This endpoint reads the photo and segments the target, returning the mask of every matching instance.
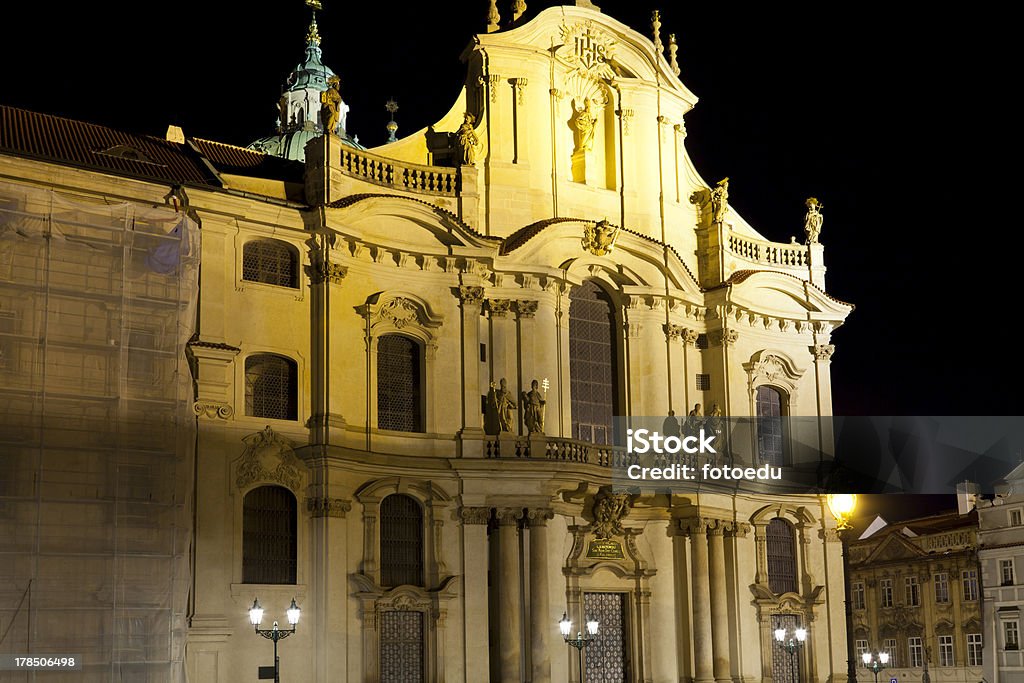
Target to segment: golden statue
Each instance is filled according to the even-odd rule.
[[[805,218],[804,228],[808,243],[813,244],[818,243],[823,221],[823,217],[820,212],[823,207],[816,198],[811,197],[806,200],[805,205],[808,209]]]
[[[584,99],[584,106],[580,109],[575,109],[575,101],[573,105],[575,112],[573,120],[573,126],[576,132],[576,141],[574,153],[582,151],[592,151],[597,117],[592,110],[592,102],[590,98]]]
[[[711,191],[710,200],[712,204],[712,223],[723,223],[728,210],[728,188],[729,178],[727,177],[717,182],[716,188]]]
[[[328,80],[328,89],[321,93],[321,121],[323,125],[325,134],[337,135],[336,130],[340,117],[340,108],[342,100],[339,90],[340,88],[340,80],[337,75],[333,75]]]
[[[475,149],[479,141],[474,129],[475,117],[467,111],[464,115],[464,120],[455,135],[455,139],[459,161],[460,165],[473,165],[475,162]]]

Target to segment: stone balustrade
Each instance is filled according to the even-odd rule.
[[[458,171],[453,168],[421,165],[384,158],[367,152],[347,147],[340,149],[340,169],[343,174],[382,186],[408,192],[453,197],[457,195],[459,189]]]
[[[727,240],[727,248],[730,253],[739,258],[755,263],[787,268],[806,268],[809,264],[809,251],[806,245],[776,243],[753,239],[730,231]]]
[[[505,438],[486,436],[484,453],[486,458],[530,458],[591,464],[609,468],[628,465],[628,457],[625,447],[606,445],[599,445],[587,442],[563,438],[536,435],[532,438],[510,435]],[[544,447],[542,452],[535,448],[539,441],[543,441]]]

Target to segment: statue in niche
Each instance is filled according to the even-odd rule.
[[[531,391],[522,393],[523,409],[523,418],[529,434],[537,433],[544,434],[544,414],[546,402],[546,397],[538,390],[539,384],[535,378],[531,383]]]
[[[575,99],[573,102],[573,108],[575,113],[572,121],[572,125],[576,133],[575,148],[573,153],[592,151],[597,117],[592,110],[592,100],[586,97],[582,108],[577,109]]]
[[[507,379],[501,378],[499,387],[496,388],[494,382],[490,382],[490,387],[487,399],[485,418],[486,432],[492,434],[503,432],[511,432],[513,428],[512,411],[517,409],[511,393],[507,388]]]
[[[819,238],[823,221],[823,217],[820,211],[823,207],[816,198],[810,197],[806,201],[807,212],[805,216],[804,230],[809,244],[814,244],[819,242]]]
[[[342,100],[340,93],[340,78],[335,75],[328,78],[328,89],[321,93],[321,118],[324,128],[324,133],[334,135],[340,119],[340,108]]]
[[[479,141],[474,129],[475,117],[467,111],[464,115],[464,120],[455,135],[455,141],[460,165],[474,165],[476,148]]]
[[[723,223],[728,210],[728,188],[729,178],[727,177],[717,182],[716,186],[711,192],[710,199],[712,206],[712,223]]]

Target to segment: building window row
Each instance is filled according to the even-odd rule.
[[[918,636],[907,637],[907,660],[906,665],[912,668],[923,668],[925,651],[922,637]],[[938,647],[937,654],[939,667],[951,667],[955,666],[953,635],[938,635],[937,640]],[[982,666],[982,635],[978,633],[971,633],[966,635],[967,666]],[[888,653],[889,657],[888,667],[893,668],[902,666],[898,645],[897,638],[884,639],[881,651]],[[858,662],[862,662],[862,655],[870,651],[867,639],[858,639],[854,643]],[[1014,642],[1016,642],[1016,630],[1013,631]],[[1013,623],[1016,627],[1016,622],[1006,622]]]

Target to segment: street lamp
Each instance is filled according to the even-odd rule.
[[[571,638],[572,624],[564,611],[563,617],[559,624],[560,631],[566,643],[572,647],[576,648],[578,652],[578,656],[580,676],[581,683],[585,683],[583,663],[583,649],[597,636],[599,623],[595,620],[587,620],[586,626],[588,637],[584,637],[582,632],[578,631],[575,638]]]
[[[779,646],[790,654],[791,662],[791,666],[793,673],[793,683],[798,683],[798,679],[797,674],[798,670],[796,656],[797,651],[804,645],[807,637],[807,630],[803,628],[796,628],[791,633],[785,628],[779,628],[774,631],[775,639]]]
[[[889,652],[881,652],[874,655],[870,652],[863,652],[862,659],[865,666],[874,673],[874,677],[875,683],[878,683],[878,673],[884,669],[889,660]]]
[[[273,641],[274,645],[274,664],[272,672],[268,671],[271,667],[260,667],[259,679],[270,678],[271,672],[275,683],[280,683],[280,671],[277,642],[295,633],[297,624],[300,617],[301,611],[293,597],[290,606],[286,611],[287,620],[291,626],[290,630],[281,630],[276,619],[270,629],[260,629],[259,625],[263,618],[264,610],[256,598],[249,612],[249,619],[258,635]]]
[[[857,503],[857,494],[829,494],[826,499],[828,506],[836,521],[836,528],[841,544],[845,603],[845,614],[847,642],[848,683],[857,683],[856,662],[854,651],[853,616],[851,590],[851,582],[847,543],[847,537],[851,519]]]

